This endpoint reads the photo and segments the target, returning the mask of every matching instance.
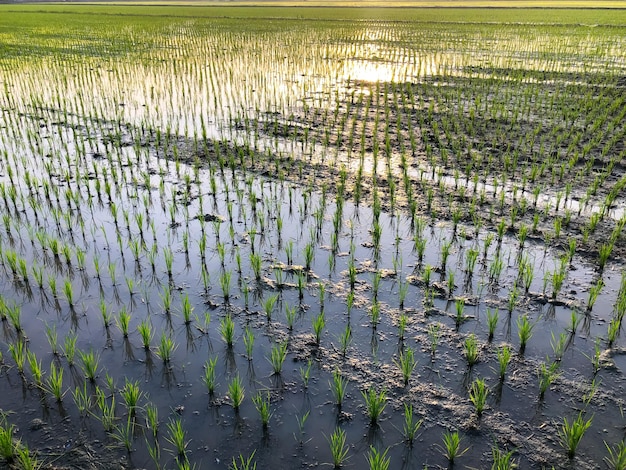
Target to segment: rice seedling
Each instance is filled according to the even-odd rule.
[[[118,315],[117,322],[118,327],[120,330],[124,338],[127,338],[129,333],[129,328],[131,317],[130,313],[123,306]]]
[[[348,383],[348,379],[344,378],[339,370],[335,369],[333,373],[333,379],[329,383],[335,402],[335,403],[340,411],[345,397],[345,396]]]
[[[401,351],[399,355],[397,360],[393,361],[400,370],[402,374],[405,386],[408,385],[409,379],[417,364],[417,360],[415,359],[413,350],[409,346],[403,351]]]
[[[46,390],[55,398],[57,402],[61,402],[66,392],[63,389],[63,370],[61,367],[57,367],[53,361],[50,365],[50,370],[48,376],[46,380]]]
[[[334,468],[341,468],[344,463],[349,457],[349,447],[346,443],[346,434],[344,430],[337,427],[330,436],[329,442],[333,463]]]
[[[220,333],[224,341],[229,349],[233,347],[234,341],[235,325],[229,313],[225,317],[220,320]]]
[[[31,453],[27,445],[20,442],[16,443],[16,454],[15,459],[18,466],[21,470],[38,470],[43,467],[43,462],[41,462],[33,455]]]
[[[31,351],[27,351],[27,357],[29,365],[34,382],[37,387],[41,388],[43,384],[42,385],[42,380],[43,374],[41,361],[37,359],[37,357],[35,353]]]
[[[441,324],[437,323],[433,323],[428,325],[427,330],[428,337],[430,350],[432,356],[434,356],[440,341],[441,335]]]
[[[480,418],[484,410],[486,404],[486,400],[489,393],[489,389],[486,384],[485,380],[480,378],[476,378],[472,383],[470,387],[469,394],[470,401],[473,403],[477,414]]]
[[[555,358],[555,361],[561,361],[566,348],[567,348],[569,336],[563,332],[559,334],[558,338],[551,332],[551,338],[550,343],[552,347]]]
[[[465,304],[463,300],[456,300],[455,303],[455,309],[456,313],[455,318],[455,326],[457,330],[460,328],[461,324],[467,320],[467,318],[464,313]]]
[[[24,365],[26,361],[27,355],[27,351],[25,343],[22,338],[18,338],[14,343],[9,344],[9,351],[13,360],[15,363],[19,373],[23,376],[24,369]]]
[[[91,396],[87,388],[87,382],[83,381],[82,387],[76,386],[72,392],[73,401],[78,410],[81,415],[85,415],[90,409],[92,405],[92,401]]]
[[[192,320],[192,314],[194,309],[189,299],[188,294],[185,293],[181,299],[181,312],[183,316],[184,322],[185,325],[189,325]]]
[[[626,470],[626,442],[622,441],[611,447],[605,440],[604,444],[607,450],[608,455],[603,459],[607,466],[611,470]]]
[[[389,450],[388,448],[382,453],[372,446],[370,446],[369,452],[366,458],[368,462],[370,470],[388,470],[390,466],[390,459],[387,455]]]
[[[498,321],[499,317],[498,311],[497,309],[493,310],[487,307],[487,314],[488,336],[488,341],[492,341],[494,336]]]
[[[423,419],[415,420],[413,405],[405,403],[404,406],[404,418],[403,433],[405,438],[409,445],[409,446],[413,446],[413,443],[421,426],[423,423]]]
[[[146,319],[138,324],[137,329],[141,338],[142,346],[146,351],[150,350],[151,342],[154,335],[152,329],[151,323]]]
[[[274,374],[277,375],[281,373],[283,364],[286,358],[287,352],[287,342],[283,342],[281,343],[273,345],[270,352],[270,356],[268,359],[272,367]]]
[[[216,374],[215,370],[218,358],[217,356],[216,356],[206,361],[204,365],[204,374],[202,380],[207,389],[210,396],[214,395],[216,384]]]
[[[463,345],[464,349],[464,354],[468,364],[470,368],[478,362],[479,358],[479,351],[478,342],[474,334],[470,334],[464,341]]]
[[[309,359],[309,360],[306,367],[300,367],[299,371],[300,373],[301,378],[303,382],[303,385],[305,389],[308,387],[308,382],[309,382],[312,364],[312,360]]]
[[[515,451],[513,450],[507,452],[502,450],[498,446],[493,446],[491,450],[492,450],[492,458],[493,462],[490,470],[512,470],[517,468],[517,464],[514,462],[513,455]]]
[[[558,368],[559,364],[556,361],[547,366],[545,362],[541,363],[539,367],[537,372],[539,381],[539,385],[540,399],[544,397],[545,393],[553,382],[559,377],[560,373],[558,372]]]
[[[338,336],[340,347],[341,356],[345,357],[348,348],[352,340],[352,331],[350,325],[351,324],[347,324],[345,330]]]
[[[463,455],[468,451],[469,451],[469,447],[463,449],[461,445],[462,438],[460,436],[458,431],[451,432],[449,431],[445,431],[443,437],[443,445],[439,446],[450,465],[454,464],[455,460]]]
[[[378,394],[373,388],[369,388],[366,392],[361,392],[365,402],[367,414],[370,419],[371,425],[376,425],[386,406],[387,399],[386,392],[383,388]]]
[[[257,394],[252,397],[252,400],[257,411],[261,419],[263,428],[267,429],[272,413],[270,409],[270,395],[268,390],[265,394],[258,390]]]
[[[374,300],[371,306],[370,311],[370,317],[371,323],[373,328],[376,329],[379,322],[380,322],[381,308],[380,303],[376,300]]]
[[[276,294],[268,297],[263,303],[263,308],[267,318],[268,322],[271,321],[272,316],[272,312],[276,303],[278,299],[278,294]]]
[[[500,382],[504,380],[507,368],[511,358],[511,349],[508,345],[504,344],[498,348],[497,352],[497,356],[499,368],[499,374]]]
[[[613,317],[609,322],[608,327],[607,335],[607,339],[608,347],[611,348],[615,342],[619,334],[621,327],[621,319]]]
[[[158,409],[154,404],[148,403],[145,408],[146,420],[146,427],[152,433],[153,439],[157,440],[159,426]],[[156,444],[158,445],[158,441]]]
[[[164,364],[168,364],[171,360],[171,357],[177,346],[170,336],[169,336],[164,332],[162,332],[156,353],[158,357],[162,360]]]
[[[189,444],[182,422],[180,418],[172,418],[166,425],[167,434],[165,438],[166,441],[174,447],[169,451],[175,456],[178,461],[183,461],[187,460],[187,448]]]
[[[244,330],[243,339],[247,357],[250,362],[252,359],[255,338],[254,332],[251,328],[247,327]]]
[[[241,379],[238,374],[231,381],[228,385],[228,394],[230,398],[231,404],[235,411],[238,412],[240,405],[242,404],[245,397],[245,390]]]
[[[563,423],[558,431],[559,440],[562,447],[566,450],[568,458],[573,459],[580,442],[585,433],[592,423],[592,418],[585,420],[581,411],[571,422],[566,418],[563,419]]]
[[[321,340],[321,336],[325,327],[326,323],[324,311],[321,311],[312,321],[314,335],[316,344],[319,345]]]
[[[595,304],[600,293],[604,286],[604,281],[600,278],[594,285],[592,285],[589,291],[589,295],[587,303],[587,311],[590,312]]]
[[[518,335],[520,342],[520,353],[524,352],[528,341],[532,336],[532,331],[535,325],[530,323],[528,319],[527,315],[522,315],[517,319]]]
[[[125,382],[124,387],[119,391],[124,401],[124,403],[128,412],[129,416],[135,416],[139,400],[141,399],[144,394],[140,389],[138,381],[131,381],[125,378]]]
[[[19,447],[14,438],[15,426],[7,423],[6,418],[2,413],[0,421],[0,455],[6,462],[11,463],[17,456],[17,448]]]
[[[253,460],[256,450],[246,459],[243,455],[239,454],[239,460],[233,457],[229,470],[256,470],[257,464]]]
[[[93,350],[86,352],[79,350],[78,352],[82,367],[84,375],[90,382],[94,383],[98,373],[99,361],[99,356],[94,353]]]
[[[220,276],[220,284],[225,304],[229,302],[230,296],[231,283],[232,273],[231,271],[223,271]]]

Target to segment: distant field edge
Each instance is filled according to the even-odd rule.
[[[248,7],[295,7],[300,8],[323,7],[337,7],[398,8],[499,8],[546,9],[626,9],[626,0],[612,1],[575,0],[551,1],[529,0],[458,0],[440,1],[416,0],[412,1],[348,0],[344,1],[304,0],[257,0],[253,1],[243,0],[188,0],[174,1],[170,0],[128,1],[82,1],[78,0],[62,1],[4,1],[0,0],[0,4],[9,5],[99,5],[160,6],[184,6],[229,7],[235,6]]]

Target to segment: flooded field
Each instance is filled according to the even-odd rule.
[[[131,6],[109,15],[97,7],[1,7],[0,27],[0,322],[0,456],[9,468],[83,468],[303,468],[308,467],[431,468],[624,468],[626,343],[621,322],[626,312],[625,235],[626,39],[617,24],[626,24],[626,12],[614,11],[611,26],[592,24],[588,12],[563,11],[548,22],[524,20],[523,11],[471,11],[470,20],[459,23],[456,10],[385,10],[385,19],[368,19],[358,10],[344,10],[331,22],[327,10],[180,9],[152,8],[147,17]]]

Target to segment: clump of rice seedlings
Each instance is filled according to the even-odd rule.
[[[255,337],[254,332],[251,328],[247,327],[244,330],[243,339],[247,357],[248,361],[252,360],[253,349],[255,341]]]
[[[186,461],[187,457],[186,453],[189,442],[187,439],[185,431],[180,418],[173,419],[170,419],[166,426],[167,430],[167,435],[164,439],[174,447],[169,451],[175,456],[178,461]]]
[[[470,368],[478,362],[479,358],[479,351],[478,342],[474,334],[470,334],[464,341],[464,354],[468,364]]]
[[[303,385],[305,389],[308,387],[308,382],[309,382],[312,364],[312,360],[310,359],[309,359],[306,367],[300,367],[299,372],[300,372],[300,376],[303,382]]]
[[[91,395],[87,389],[87,385],[86,381],[83,381],[82,388],[78,386],[73,389],[72,393],[73,401],[81,415],[84,415],[88,412],[92,405]]]
[[[556,361],[549,365],[544,362],[541,363],[537,371],[539,382],[540,400],[544,397],[545,393],[550,386],[559,375],[558,368],[559,364]]]
[[[562,358],[568,343],[568,338],[570,336],[563,332],[559,334],[558,338],[551,332],[551,341],[550,341],[555,357],[555,361],[561,361]]]
[[[387,397],[384,389],[377,393],[373,388],[369,388],[366,392],[361,392],[365,402],[367,414],[370,419],[371,424],[376,425],[380,417],[386,406]]]
[[[463,300],[456,300],[455,303],[455,309],[456,313],[455,318],[455,326],[457,330],[460,328],[461,324],[467,320],[467,318],[464,313],[465,304]]]
[[[132,445],[135,431],[136,423],[135,419],[129,414],[125,425],[116,425],[111,435],[113,439],[119,442],[126,450],[129,454],[132,450]]]
[[[572,459],[575,455],[576,451],[581,440],[587,430],[591,425],[593,417],[585,420],[582,413],[581,411],[571,423],[567,418],[563,418],[563,423],[558,431],[559,440],[562,447],[566,450],[568,458]]]
[[[348,455],[349,451],[349,446],[346,445],[346,434],[344,430],[337,427],[333,432],[330,437],[329,442],[333,463],[334,468],[341,468],[343,464],[349,457]]]
[[[494,336],[498,321],[499,317],[498,309],[492,310],[489,308],[487,308],[487,314],[488,336],[488,341],[492,341]]]
[[[369,452],[366,458],[368,462],[370,470],[388,470],[390,466],[390,459],[387,455],[389,450],[388,448],[382,453],[372,446],[370,446]]]
[[[379,303],[378,300],[374,300],[372,303],[370,310],[370,318],[373,329],[376,329],[379,322],[380,322],[381,308]]]
[[[403,341],[404,340],[406,328],[409,320],[409,318],[405,313],[401,313],[398,319],[398,336],[401,341]]]
[[[455,460],[465,454],[469,449],[469,447],[463,449],[461,445],[462,440],[460,436],[458,431],[451,432],[445,431],[443,437],[443,445],[439,446],[451,466],[454,464]]]
[[[231,284],[232,272],[230,271],[223,271],[220,276],[220,284],[222,291],[225,304],[229,302],[230,296],[230,288]]]
[[[108,307],[106,303],[102,297],[99,304],[100,308],[101,318],[102,318],[104,327],[108,330],[113,320],[112,317],[111,313],[108,311]]]
[[[57,402],[61,402],[66,392],[63,389],[63,367],[57,367],[53,361],[50,365],[50,370],[48,376],[46,380],[46,389],[49,393],[53,395]]]
[[[203,382],[207,389],[208,393],[212,396],[214,393],[216,385],[216,375],[215,370],[218,358],[217,356],[206,361],[204,367],[204,371]]]
[[[440,267],[443,273],[447,272],[446,271],[447,260],[448,258],[450,253],[451,243],[450,241],[446,241],[442,243],[441,248],[441,263]]]
[[[296,307],[294,306],[292,307],[286,304],[285,305],[285,315],[287,322],[287,326],[290,332],[291,331],[293,330],[293,326],[296,318]]]
[[[65,278],[63,286],[63,291],[67,301],[70,307],[73,307],[74,303],[73,292],[73,287],[71,281]]]
[[[274,374],[277,375],[281,373],[283,364],[285,360],[287,353],[287,341],[281,343],[273,345],[271,349],[270,354],[269,360],[273,370]]]
[[[309,242],[309,243],[305,245],[303,252],[304,252],[305,262],[305,269],[306,271],[310,271],[311,269],[315,251],[314,246],[312,242]]]
[[[400,310],[404,309],[405,300],[408,292],[409,283],[405,281],[400,281],[398,289],[399,305]]]
[[[607,466],[611,470],[626,470],[626,442],[622,441],[611,447],[608,443],[604,442],[608,455],[603,459]]]
[[[151,323],[146,319],[139,323],[137,327],[137,331],[139,332],[142,342],[142,346],[147,352],[150,348],[151,342],[153,337],[153,333]]]
[[[613,317],[609,322],[607,334],[607,339],[608,347],[611,348],[617,339],[621,328],[621,321],[618,317]]]
[[[185,293],[182,297],[181,302],[181,312],[183,316],[184,322],[185,325],[189,325],[192,320],[192,314],[194,309],[189,299],[188,294]]]
[[[228,386],[228,394],[230,398],[231,404],[235,411],[238,412],[240,406],[243,402],[245,395],[245,390],[241,379],[238,374],[231,381]]]
[[[26,361],[27,357],[27,351],[25,343],[22,338],[18,338],[16,342],[9,344],[9,349],[11,356],[15,363],[19,373],[23,376],[24,370],[24,365]]]
[[[269,420],[272,414],[270,410],[270,395],[268,390],[264,395],[261,391],[258,391],[257,394],[252,397],[252,400],[257,411],[258,412],[262,422],[263,429],[268,429]]]
[[[514,462],[513,457],[514,450],[509,451],[507,452],[499,449],[497,446],[492,446],[492,456],[493,462],[490,470],[512,470],[517,468],[517,464]]]
[[[263,303],[263,308],[267,318],[268,322],[271,321],[273,309],[278,299],[278,295],[276,294],[268,297]]]
[[[448,292],[448,298],[452,298],[455,287],[455,278],[454,271],[450,271],[448,274],[447,284]]]
[[[570,322],[569,331],[571,335],[575,335],[579,325],[582,320],[582,318],[574,308],[571,313],[571,320]]]
[[[501,382],[504,380],[507,368],[511,358],[511,349],[508,345],[504,344],[498,348],[497,353],[499,378]]]
[[[154,404],[149,403],[145,408],[146,418],[146,427],[150,430],[153,437],[155,439],[157,438],[159,426],[158,409]]]
[[[164,332],[162,332],[156,353],[158,357],[162,360],[164,364],[168,364],[171,360],[171,357],[176,348],[175,342]]]
[[[21,334],[23,331],[21,323],[21,309],[19,305],[14,305],[11,307],[6,306],[6,315],[12,325],[17,333]]]
[[[601,291],[604,286],[604,281],[600,278],[590,289],[587,304],[587,310],[589,313],[592,309]]]
[[[38,470],[43,466],[42,462],[38,461],[36,457],[31,454],[26,444],[22,444],[18,441],[16,448],[16,460],[18,467],[22,470]]]
[[[129,328],[131,316],[129,312],[127,312],[126,308],[123,306],[118,315],[117,322],[118,327],[122,333],[123,337],[127,339],[129,332]]]
[[[13,462],[17,455],[17,450],[19,442],[18,440],[17,444],[14,438],[15,426],[6,422],[6,418],[4,414],[0,414],[0,456],[9,463]]]
[[[234,456],[231,463],[230,470],[256,470],[257,464],[253,460],[256,450],[246,459],[242,454],[238,455],[239,459],[238,462]]]
[[[402,374],[405,387],[408,383],[411,375],[415,368],[417,364],[417,360],[415,359],[413,350],[409,346],[403,351],[401,351],[399,355],[397,360],[393,361],[400,370]]]
[[[37,359],[37,357],[35,353],[31,351],[27,351],[27,357],[32,376],[33,376],[33,380],[36,386],[40,388],[42,387],[42,380],[43,374],[41,361]]]
[[[167,314],[171,313],[172,295],[172,289],[169,284],[164,286],[162,291],[159,295],[161,299],[163,311]]]
[[[97,376],[98,371],[99,357],[91,350],[88,352],[84,352],[80,350],[78,352],[81,361],[83,372],[86,378],[91,382],[94,383]]]
[[[528,319],[527,315],[524,314],[517,318],[518,335],[520,342],[520,347],[519,351],[523,354],[525,350],[527,342],[532,336],[532,331],[535,325],[530,323]]]
[[[344,378],[338,368],[333,371],[333,379],[329,383],[332,393],[335,399],[335,402],[339,410],[341,409],[345,396],[348,383],[348,379]]]
[[[489,393],[489,389],[486,384],[485,380],[480,378],[476,378],[472,383],[469,391],[469,395],[470,401],[474,404],[476,412],[479,417],[481,416],[484,410],[486,404],[486,400]]]
[[[441,335],[441,324],[437,323],[433,323],[428,325],[427,329],[427,333],[428,337],[431,356],[434,356],[438,347]]]
[[[352,331],[350,325],[351,324],[347,324],[345,330],[338,336],[340,347],[341,356],[345,357],[348,348],[352,340]]]
[[[140,389],[138,381],[129,381],[128,378],[125,378],[125,384],[120,393],[124,401],[126,407],[130,416],[135,416],[138,403],[141,398],[144,394]]]
[[[423,423],[423,419],[415,420],[415,417],[412,404],[408,404],[404,403],[404,421],[403,430],[404,436],[409,445],[412,446],[418,431]]]
[[[250,265],[253,271],[256,280],[258,283],[261,279],[261,275],[262,273],[261,268],[262,266],[261,259],[260,255],[253,253],[251,253],[249,258],[250,260]]]
[[[235,325],[230,314],[228,314],[220,320],[220,333],[224,341],[229,349],[233,347],[234,341],[234,337]]]
[[[321,336],[324,329],[326,323],[324,311],[321,311],[312,321],[313,330],[316,344],[319,346],[321,340]]]

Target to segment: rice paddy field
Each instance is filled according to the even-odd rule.
[[[626,10],[539,10],[371,9],[1,5],[0,12],[0,460],[7,468],[332,468],[625,469],[626,277],[626,148]]]

